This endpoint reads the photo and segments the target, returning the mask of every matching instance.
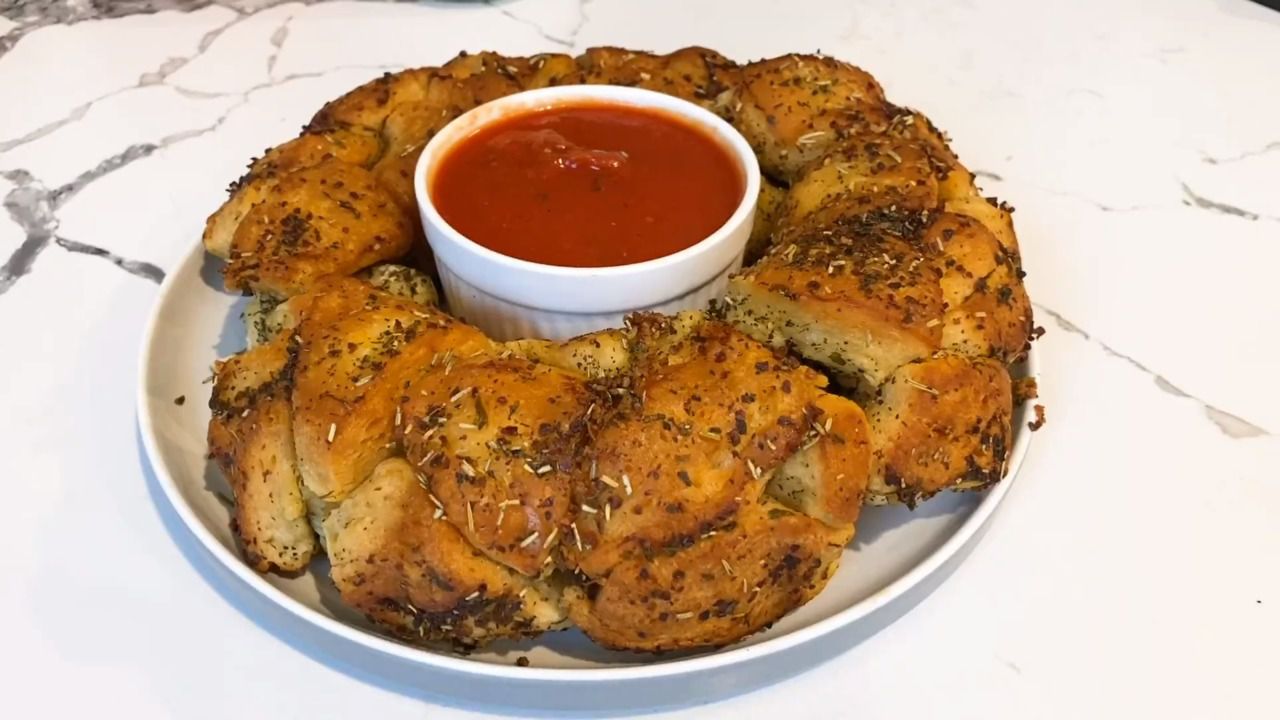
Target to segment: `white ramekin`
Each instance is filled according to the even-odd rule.
[[[490,102],[461,115],[432,138],[421,153],[414,175],[415,193],[425,234],[433,252],[450,311],[500,340],[528,337],[563,339],[600,329],[620,326],[626,313],[639,310],[670,312],[703,307],[724,293],[729,275],[740,267],[745,246],[752,228],[761,180],[757,160],[744,138],[726,122],[705,109],[678,98],[638,88],[601,85],[575,85],[525,91]],[[725,224],[700,242],[668,256],[628,265],[594,268],[553,266],[509,257],[475,243],[450,226],[435,208],[429,192],[439,160],[457,143],[484,126],[502,118],[550,107],[587,102],[603,103],[659,109],[709,131],[737,161],[745,179],[743,199]]]

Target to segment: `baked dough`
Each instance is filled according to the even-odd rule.
[[[740,65],[707,48],[685,48],[665,55],[601,46],[579,56],[463,54],[442,66],[384,75],[323,106],[302,133],[256,159],[206,225],[204,245],[222,259],[227,288],[256,295],[247,317],[250,349],[216,365],[209,450],[235,491],[235,529],[248,562],[260,571],[297,572],[325,552],[342,598],[381,626],[411,641],[472,646],[575,624],[603,646],[641,651],[715,647],[757,632],[817,594],[834,572],[864,504],[921,502],[937,491],[981,489],[1002,478],[1010,449],[1013,394],[1008,367],[1026,355],[1033,322],[1009,207],[983,197],[937,127],[915,110],[892,105],[869,73],[831,57],[795,54]],[[533,339],[498,344],[439,308],[431,279],[394,261],[433,272],[418,230],[411,172],[424,144],[456,116],[489,100],[526,89],[575,83],[607,83],[647,88],[695,102],[730,121],[753,146],[765,175],[746,265],[710,312],[629,316],[627,325],[559,343]]]

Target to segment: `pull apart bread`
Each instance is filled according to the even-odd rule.
[[[868,419],[854,402],[826,392],[823,375],[698,312],[679,316],[634,315],[629,327],[577,339],[577,353],[526,341],[503,346],[441,311],[352,278],[329,277],[272,310],[284,318],[274,336],[216,366],[210,450],[236,492],[235,525],[249,561],[259,570],[300,571],[323,549],[344,600],[402,636],[475,645],[494,638],[535,634],[572,620],[603,645],[640,651],[723,645],[765,626],[816,594],[836,567],[842,546],[852,537],[871,465]]]
[[[1033,321],[1008,208],[982,197],[938,130],[921,114],[889,104],[871,75],[830,57],[790,55],[740,66],[709,49],[688,48],[664,55],[596,47],[578,57],[462,55],[443,66],[385,75],[326,105],[299,136],[256,159],[206,225],[205,248],[224,259],[227,288],[254,295],[247,311],[248,349],[215,365],[209,450],[235,492],[234,525],[247,561],[260,571],[299,572],[324,552],[342,599],[402,639],[467,647],[574,625],[602,645],[641,652],[721,646],[758,631],[815,596],[834,572],[864,503],[919,502],[941,489],[981,489],[1002,478],[1011,440],[1013,393],[1008,367],[1026,355]],[[486,101],[525,89],[571,83],[631,84],[682,97],[723,115],[749,139],[766,174],[746,267],[731,280],[728,296],[707,313],[631,315],[626,326],[558,343],[533,339],[499,343],[440,309],[413,204],[412,168],[425,142],[454,117]]]

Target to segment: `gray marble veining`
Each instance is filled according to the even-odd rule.
[[[173,10],[189,11],[213,4],[212,0],[17,0],[16,3],[6,3],[0,6],[0,16],[15,22],[16,26],[0,38],[0,55],[6,53],[26,34],[38,28],[50,25],[71,23],[94,19],[120,17],[134,14]],[[228,2],[229,7],[236,3]]]
[[[18,24],[0,38],[0,56],[8,51],[26,34],[38,28],[55,24],[66,24],[97,19],[105,19],[166,11],[193,11],[212,5],[224,7],[244,15],[287,2],[316,3],[324,0],[17,0],[0,4],[0,15]],[[407,0],[370,0],[388,2],[402,2]]]
[[[25,233],[25,239],[0,266],[0,296],[7,292],[19,279],[31,272],[39,255],[52,244],[71,252],[99,257],[132,274],[158,282],[164,277],[164,271],[151,263],[119,256],[108,249],[58,235],[57,208],[86,185],[160,148],[216,130],[233,110],[248,101],[249,93],[266,86],[256,86],[239,93],[239,101],[210,126],[183,132],[153,142],[131,146],[84,172],[68,184],[51,189],[23,168],[0,170],[0,175],[15,184],[2,203],[12,219]],[[0,154],[42,138],[67,125],[81,120],[96,103],[113,95],[146,86],[165,84],[169,76],[209,49],[215,40],[232,25],[259,11],[294,0],[20,0],[15,4],[0,5],[0,15],[18,24],[0,38],[0,57],[28,33],[45,26],[166,11],[190,12],[214,5],[235,11],[235,19],[206,33],[191,56],[168,58],[155,69],[141,75],[135,85],[76,106],[63,117],[15,138],[0,138]],[[568,48],[574,39],[554,37],[529,22],[515,16],[492,0],[475,3],[493,7],[511,18],[535,28],[548,42]],[[273,31],[269,41],[276,51],[268,60],[268,73],[274,70],[275,61],[288,36],[288,20]],[[308,77],[307,72],[275,79],[267,85]],[[586,17],[580,11],[580,20],[572,35],[576,35]],[[301,0],[301,4],[312,5],[324,0]],[[407,0],[370,0],[391,3]]]
[[[129,273],[157,282],[163,279],[164,271],[151,263],[119,256],[108,249],[58,235],[58,207],[95,180],[153,152],[160,147],[211,131],[221,123],[221,119],[212,126],[166,138],[159,142],[134,145],[102,161],[65,185],[51,189],[25,169],[2,170],[0,176],[15,184],[2,202],[10,218],[25,232],[25,238],[0,267],[0,295],[4,294],[32,270],[39,255],[52,244],[68,251],[102,258]],[[90,0],[20,0],[15,4],[0,5],[0,15],[18,24],[0,38],[0,57],[29,32],[45,26],[165,11],[194,11],[213,4],[232,9],[241,17],[288,0]],[[75,108],[64,117],[23,136],[0,141],[1,153],[45,136],[68,124],[82,119],[96,101],[91,101]],[[168,59],[154,71],[143,74],[135,87],[163,84],[169,75],[190,61],[189,57]],[[222,26],[207,34],[197,47],[196,56],[204,52],[227,26]],[[272,37],[272,42],[278,50],[287,35],[287,27],[283,26]]]
[[[1265,217],[1258,213],[1243,209],[1229,204],[1216,201],[1204,197],[1194,192],[1184,181],[1181,185],[1185,197],[1184,203],[1198,208],[1255,221]],[[1267,216],[1267,219],[1280,219]]]
[[[160,146],[148,143],[131,146],[83,172],[70,182],[55,188],[47,188],[45,184],[25,170],[19,169],[0,172],[0,176],[16,185],[4,198],[3,204],[10,217],[25,233],[25,239],[0,268],[0,295],[4,294],[23,276],[30,272],[36,259],[52,242],[66,250],[103,258],[130,273],[157,282],[163,279],[165,272],[153,264],[121,257],[103,248],[57,235],[59,224],[57,209],[94,181],[154,152]]]
[[[250,12],[277,4],[287,0],[18,0],[0,6],[0,15],[23,25],[63,24],[91,19],[120,17],[133,14],[157,12],[169,10],[189,11],[215,4],[242,12]]]
[[[289,38],[289,17],[272,30],[267,41],[273,50],[266,59],[268,82],[227,93],[198,92],[175,86],[179,93],[195,92],[194,97],[234,97],[236,101],[209,124],[128,146],[57,187],[49,187],[38,175],[20,167],[0,167],[0,175],[13,185],[2,200],[8,215],[23,233],[21,242],[11,249],[0,270],[0,294],[4,294],[33,269],[39,256],[49,248],[97,257],[133,275],[158,283],[165,272],[155,265],[61,233],[58,210],[85,186],[161,149],[218,130],[230,114],[247,103],[253,92],[297,79],[322,76],[326,71],[307,71],[275,76],[275,62]],[[192,11],[214,5],[232,10],[236,14],[222,24],[208,30],[190,54],[167,58],[137,78],[137,82],[75,106],[63,116],[14,138],[0,138],[0,154],[40,139],[84,118],[93,106],[106,98],[148,86],[170,84],[169,77],[206,52],[225,31],[261,11],[281,4],[288,0],[22,0],[0,5],[0,15],[17,24],[0,39],[0,55],[17,44],[22,37],[44,26],[165,11]],[[1126,213],[1160,211],[1177,206],[1254,223],[1278,221],[1280,217],[1221,201],[1213,191],[1203,195],[1186,182],[1181,182],[1182,197],[1170,197],[1157,203],[1119,204],[1063,189],[1039,188],[1044,192],[1082,202],[1102,213]],[[1270,430],[1226,411],[1180,387],[1138,360],[1113,348],[1048,306],[1038,305],[1041,312],[1054,319],[1059,328],[1079,336],[1151,377],[1159,388],[1171,394],[1198,401],[1207,417],[1228,437],[1243,438],[1271,435]],[[495,12],[536,32],[549,45],[570,51],[577,46],[591,0],[578,0],[576,17],[553,33],[534,19],[509,9],[499,0],[477,0],[469,4],[491,7]],[[1280,150],[1280,141],[1216,157],[1202,152],[1200,162],[1206,165],[1228,165]],[[1005,168],[974,171],[981,179],[1004,184]],[[324,0],[303,0],[302,4],[311,5]]]
[[[1034,303],[1035,310],[1051,317],[1060,330],[1076,335],[1097,346],[1109,356],[1124,361],[1139,371],[1151,377],[1159,389],[1174,396],[1192,400],[1200,404],[1207,418],[1213,422],[1223,434],[1234,439],[1269,436],[1270,432],[1238,416],[1221,409],[1199,398],[1176,385],[1138,360],[1115,349],[1094,337],[1082,328],[1068,320],[1060,313],[1040,303]]]
[[[840,637],[842,653],[816,669],[741,697],[669,712],[670,718],[836,716],[856,697],[862,720],[947,715],[1012,720],[1033,716],[1092,717],[1140,707],[1145,715],[1255,717],[1274,705],[1268,674],[1280,629],[1280,574],[1266,572],[1280,552],[1274,519],[1280,504],[1280,407],[1267,381],[1276,356],[1274,269],[1280,260],[1280,14],[1248,0],[1191,0],[1153,4],[1139,0],[1028,3],[1017,0],[643,0],[445,0],[291,3],[284,0],[0,0],[0,285],[7,385],[0,434],[7,441],[9,519],[0,610],[11,622],[0,657],[24,679],[4,689],[15,717],[100,715],[103,696],[134,719],[279,715],[281,697],[298,716],[371,713],[383,720],[452,720],[487,710],[437,702],[452,689],[437,676],[376,663],[331,663],[347,644],[310,648],[279,641],[284,625],[229,584],[197,582],[190,552],[206,554],[180,527],[137,443],[137,341],[157,299],[156,281],[196,247],[204,220],[251,155],[292,135],[318,105],[385,70],[442,62],[460,49],[575,53],[594,43],[663,50],[698,43],[743,60],[817,48],[873,72],[893,101],[919,108],[947,131],[984,192],[1012,202],[1036,320],[1050,330],[1036,346],[1049,424],[1034,437],[1027,465],[975,552],[922,607]],[[178,357],[156,400],[172,417],[204,411],[203,362],[184,370]],[[82,564],[87,539],[108,564]],[[93,590],[93,613],[84,613],[85,588]]]

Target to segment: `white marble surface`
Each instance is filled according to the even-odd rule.
[[[1275,674],[1280,662],[1280,359],[1275,276],[1280,256],[1280,14],[1241,0],[1070,3],[710,0],[527,0],[401,4],[229,2],[188,12],[132,12],[167,3],[129,0],[99,20],[91,2],[0,3],[0,197],[0,318],[4,409],[0,424],[7,514],[0,526],[1,712],[5,717],[300,717],[457,718],[482,716],[487,708],[445,706],[281,640],[265,620],[227,597],[176,544],[138,445],[133,402],[138,343],[161,273],[197,241],[201,224],[250,155],[293,134],[322,101],[385,69],[440,62],[461,49],[524,53],[611,44],[657,49],[704,43],[739,59],[817,48],[875,72],[895,101],[919,107],[950,132],[963,159],[983,172],[988,189],[1013,203],[1039,320],[1049,331],[1039,346],[1049,418],[994,525],[964,564],[928,597],[878,632],[812,672],[714,704],[652,717],[873,718],[1277,717]]]

